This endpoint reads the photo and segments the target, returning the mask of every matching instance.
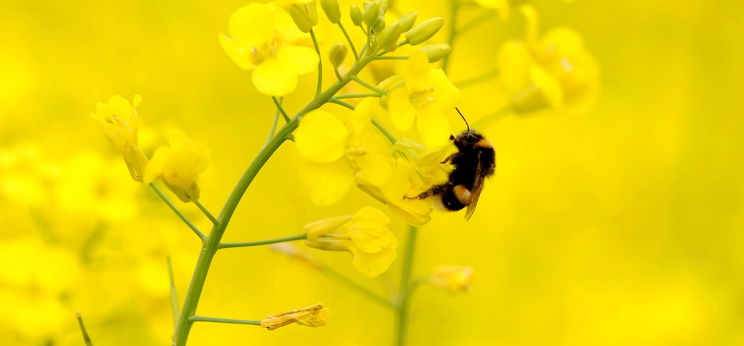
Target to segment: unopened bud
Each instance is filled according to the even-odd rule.
[[[437,61],[443,58],[448,55],[451,50],[451,46],[448,44],[429,44],[421,47],[420,50],[425,53],[427,57],[429,62],[432,63]]]
[[[377,20],[374,25],[373,30],[376,33],[380,33],[386,26],[386,24],[383,16],[379,16]]]
[[[328,18],[332,23],[339,23],[341,15],[338,0],[321,0],[321,6],[323,10]]]
[[[401,17],[398,21],[400,23],[401,31],[402,32],[406,32],[410,30],[413,26],[417,17],[417,13],[413,12],[409,12]]]
[[[352,21],[356,26],[360,26],[362,22],[363,18],[363,15],[361,10],[359,6],[355,5],[351,5],[350,12],[350,16],[352,20]]]
[[[347,46],[337,41],[332,47],[329,54],[329,59],[333,67],[338,67],[342,63],[346,55],[348,50]]]
[[[436,17],[427,20],[417,25],[407,32],[406,38],[411,45],[416,45],[421,43],[427,40],[432,37],[440,30],[444,23],[444,19],[440,17]]]
[[[285,7],[285,9],[291,17],[297,26],[300,30],[306,33],[310,31],[313,26],[317,25],[317,10],[315,1],[312,1],[308,3],[297,3],[291,4]]]
[[[368,27],[373,28],[377,22],[381,14],[380,7],[378,2],[371,2],[366,8],[364,15],[364,21]]]
[[[385,51],[391,51],[395,49],[397,44],[397,41],[401,33],[400,25],[398,22],[394,22],[383,30],[381,32],[378,36],[378,43],[380,48]]]

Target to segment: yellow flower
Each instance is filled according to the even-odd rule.
[[[348,191],[353,184],[355,176],[369,180],[372,184],[379,185],[386,183],[392,176],[393,159],[391,155],[391,146],[380,132],[371,126],[370,120],[374,114],[385,113],[375,100],[368,99],[361,102],[351,114],[346,122],[323,110],[315,110],[304,116],[294,135],[298,151],[307,161],[303,164],[301,180],[308,189],[312,201],[319,205],[330,205],[339,201]]]
[[[461,293],[469,291],[474,277],[474,270],[470,267],[466,266],[445,265],[435,268],[435,269],[430,277],[430,283],[436,287],[451,293]]]
[[[392,177],[386,184],[375,186],[361,179],[357,179],[357,184],[361,189],[388,206],[389,210],[396,216],[412,225],[421,226],[429,222],[433,204],[428,200],[414,199],[410,198],[419,194],[434,185],[446,181],[449,173],[445,165],[441,165],[442,160],[456,148],[449,146],[445,146],[433,151],[428,150],[420,144],[408,138],[400,138],[393,148],[395,160]]]
[[[381,87],[389,91],[389,95],[380,100],[386,104],[392,123],[397,130],[404,132],[409,131],[415,123],[423,144],[429,148],[439,147],[447,143],[450,133],[449,123],[446,115],[451,113],[459,100],[460,92],[449,80],[442,69],[430,69],[428,59],[425,53],[417,50],[405,61],[400,64],[401,73],[391,77],[381,83]]]
[[[309,47],[308,35],[299,31],[288,14],[284,10],[273,4],[250,3],[234,12],[229,19],[228,28],[228,34],[221,33],[219,37],[223,47],[232,60],[240,67],[247,70],[253,70],[252,79],[258,91],[273,96],[280,96],[292,92],[296,87],[299,75],[312,72],[318,63],[318,57],[314,50]]]
[[[186,202],[194,201],[199,199],[200,191],[198,180],[199,174],[205,171],[209,162],[209,153],[206,147],[199,143],[185,138],[181,135],[174,135],[171,141],[171,146],[158,148],[152,158],[145,172],[145,182],[149,183],[158,178],[162,179],[171,191],[176,194],[181,201]]]
[[[571,29],[558,27],[549,31],[541,38],[538,37],[538,19],[536,13],[532,7],[526,5],[521,7],[527,22],[527,37],[525,41],[508,40],[502,47],[498,56],[501,81],[514,92],[512,99],[512,109],[518,112],[529,112],[547,107],[556,108],[583,108],[593,101],[598,89],[598,67],[592,55],[586,50],[583,40],[579,34]]]
[[[135,94],[132,104],[122,96],[114,95],[109,98],[107,103],[97,103],[96,112],[90,114],[91,118],[95,119],[104,134],[122,155],[133,179],[137,181],[142,181],[145,168],[148,162],[148,159],[139,147],[137,138],[139,123],[136,108],[141,103],[141,97]]]
[[[389,219],[383,212],[371,207],[364,207],[352,216],[340,216],[317,221],[304,226],[307,233],[306,242],[309,246],[325,250],[336,251],[347,251],[352,254],[354,266],[362,273],[371,277],[379,275],[386,271],[397,255],[397,240],[389,228]]]
[[[293,323],[306,326],[315,327],[324,326],[326,323],[326,319],[329,313],[329,309],[320,304],[316,304],[314,305],[269,316],[264,319],[260,322],[261,326],[269,330],[273,330]]]

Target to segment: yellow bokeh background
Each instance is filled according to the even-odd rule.
[[[460,214],[438,213],[421,231],[413,270],[419,277],[440,264],[473,265],[478,276],[471,293],[455,296],[424,286],[413,299],[408,345],[735,345],[744,343],[744,234],[742,109],[737,96],[744,88],[744,48],[740,45],[742,3],[735,1],[572,1],[534,0],[543,29],[564,25],[581,32],[602,70],[602,93],[592,110],[583,114],[546,113],[501,118],[481,130],[494,144],[498,154],[497,175],[488,182],[474,218],[466,223]],[[198,242],[149,189],[132,181],[123,162],[87,115],[112,94],[143,95],[141,143],[148,154],[175,129],[203,143],[211,150],[212,164],[202,180],[202,203],[216,212],[249,162],[262,146],[274,115],[271,99],[256,92],[247,73],[234,65],[220,47],[216,34],[225,30],[228,16],[245,1],[163,3],[151,1],[20,1],[4,4],[0,16],[0,301],[0,345],[81,345],[73,311],[81,311],[95,345],[169,345],[171,322],[165,258],[172,256],[179,298],[183,298],[198,250]],[[332,311],[328,325],[317,329],[293,326],[270,332],[257,327],[200,323],[193,328],[189,345],[383,345],[392,343],[394,314],[321,274],[265,248],[225,249],[216,256],[198,311],[202,315],[252,319],[322,301]],[[304,224],[323,217],[349,214],[375,201],[355,190],[335,207],[313,207],[298,180],[298,158],[290,142],[271,159],[250,188],[226,234],[225,241],[257,240],[298,234]],[[455,82],[493,69],[499,46],[505,39],[523,37],[523,21],[516,16],[506,24],[496,18],[463,35],[455,44],[449,74]],[[394,291],[400,260],[378,280],[358,275],[345,253],[313,253],[352,279],[386,296]],[[464,89],[460,108],[474,121],[498,108],[499,83],[493,80]],[[400,11],[416,10],[421,18],[448,15],[445,1],[401,0]],[[311,97],[315,79],[310,75],[301,78],[299,90],[286,99],[287,108],[296,111]],[[192,205],[182,207],[204,229],[209,225]],[[402,243],[405,226],[397,220],[392,226]],[[477,16],[476,7],[464,10],[463,20]],[[453,113],[452,125],[462,126]]]

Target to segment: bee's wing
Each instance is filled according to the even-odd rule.
[[[482,163],[480,156],[481,154],[479,153],[477,163],[475,175],[475,179],[473,187],[471,191],[471,198],[466,210],[465,219],[469,220],[474,212],[478,202],[480,195],[482,191],[485,179],[483,172]]]

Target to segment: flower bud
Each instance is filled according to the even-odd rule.
[[[317,25],[317,10],[315,0],[307,3],[294,3],[285,7],[285,9],[300,30],[306,33],[310,31],[313,26]]]
[[[373,31],[376,33],[380,33],[386,26],[386,24],[383,16],[379,16],[373,27]]]
[[[443,58],[448,55],[451,50],[451,46],[448,44],[429,44],[421,47],[420,50],[425,53],[427,57],[429,62],[432,63],[437,61]]]
[[[341,15],[338,0],[321,0],[321,6],[323,10],[328,18],[332,23],[339,23]]]
[[[371,2],[367,7],[364,14],[364,21],[368,27],[373,28],[379,19],[381,14],[380,7],[378,2]]]
[[[348,50],[347,46],[337,41],[332,47],[329,54],[329,59],[333,67],[338,67],[342,63],[346,55]]]
[[[350,16],[352,20],[352,21],[356,26],[360,26],[362,22],[363,18],[363,15],[361,10],[359,6],[355,5],[351,5],[350,12]]]
[[[409,12],[401,17],[398,21],[400,23],[401,31],[402,32],[406,32],[410,30],[413,26],[417,17],[417,13],[413,12]]]
[[[378,36],[378,44],[381,49],[385,51],[391,51],[395,49],[397,44],[397,41],[401,33],[400,25],[398,22],[394,22],[383,30],[381,32]]]
[[[440,30],[444,23],[444,19],[440,17],[436,17],[427,20],[417,25],[407,32],[406,38],[411,45],[416,45],[421,43],[427,40],[432,37]]]

